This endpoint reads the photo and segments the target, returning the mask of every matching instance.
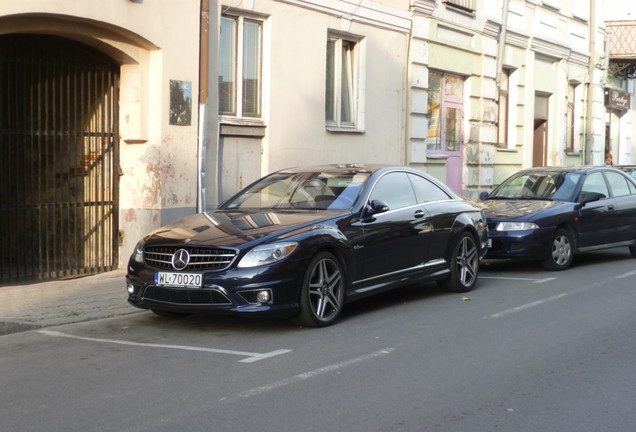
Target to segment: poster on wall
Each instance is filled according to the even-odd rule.
[[[187,126],[191,125],[192,101],[192,82],[186,81],[170,80],[170,104],[169,125]]]

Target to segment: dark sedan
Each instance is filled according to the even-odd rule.
[[[128,300],[132,305],[151,310],[159,315],[179,315],[197,312],[207,312],[297,317],[298,322],[306,326],[327,326],[336,320],[346,302],[414,281],[436,281],[450,291],[463,292],[474,288],[487,243],[487,229],[483,213],[477,205],[459,197],[443,185],[425,174],[408,168],[356,165],[325,166],[277,171],[259,180],[225,202],[215,211],[193,215],[150,233],[140,241],[129,261],[127,278]]]
[[[628,246],[632,256],[636,257],[636,181],[621,171],[608,167],[549,167],[522,170],[508,178],[492,192],[483,197],[482,207],[487,218],[491,243],[487,258],[522,258],[539,260],[547,270],[565,270],[572,264],[575,253],[579,253],[620,246]]]

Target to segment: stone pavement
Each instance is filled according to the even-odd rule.
[[[140,311],[127,303],[127,297],[125,281],[125,270],[121,269],[100,274],[72,279],[32,283],[25,283],[0,286],[0,335],[38,328],[110,317],[132,313]]]

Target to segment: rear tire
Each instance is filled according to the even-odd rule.
[[[550,256],[541,262],[541,264],[545,269],[553,271],[561,271],[570,267],[574,258],[574,244],[572,234],[567,229],[560,228],[555,231],[551,244]]]
[[[480,262],[478,247],[474,237],[469,232],[462,232],[453,247],[450,262],[450,275],[447,279],[439,281],[438,284],[445,290],[458,293],[471,291],[475,286],[478,276]]]

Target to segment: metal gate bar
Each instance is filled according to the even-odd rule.
[[[0,177],[0,283],[29,280],[71,277],[107,271],[116,267],[118,243],[117,197],[118,135],[118,99],[119,77],[118,67],[102,55],[83,45],[57,37],[30,35],[0,35]]]

